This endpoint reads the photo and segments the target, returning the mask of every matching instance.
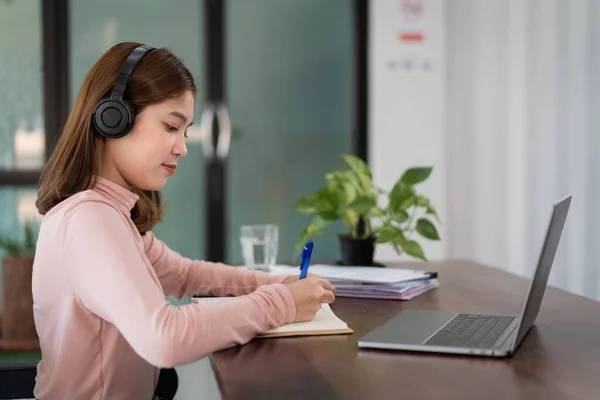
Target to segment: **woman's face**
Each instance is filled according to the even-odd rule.
[[[135,125],[128,135],[118,139],[108,139],[106,143],[101,176],[111,180],[127,188],[131,185],[143,190],[157,191],[162,189],[165,185],[169,176],[175,173],[179,159],[187,154],[185,139],[187,131],[193,120],[194,98],[192,92],[186,92],[180,97],[147,107],[140,113],[136,117]]]

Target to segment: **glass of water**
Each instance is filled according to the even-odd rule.
[[[245,266],[249,269],[259,270],[267,272],[271,272],[276,262],[278,247],[278,226],[271,224],[263,225],[247,225],[241,227],[241,235],[240,237],[243,257]]]

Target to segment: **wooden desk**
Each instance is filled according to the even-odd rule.
[[[408,302],[337,298],[332,309],[356,331],[354,335],[255,340],[247,344],[214,353],[211,362],[223,399],[410,399],[561,399],[600,399],[600,303],[553,288],[548,288],[536,323],[512,359],[495,359],[460,356],[411,353],[358,349],[356,343],[359,337],[388,320],[404,309],[438,309],[479,312],[520,313],[528,287],[528,281],[502,271],[467,262],[448,262],[427,264],[428,269],[439,271],[441,287]]]

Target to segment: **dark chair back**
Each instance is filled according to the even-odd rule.
[[[23,399],[29,399],[34,398],[35,379],[37,374],[37,363],[0,363],[0,400]],[[155,398],[162,400],[171,400],[174,398],[178,388],[178,377],[175,369],[161,369],[159,378],[155,394]]]
[[[37,363],[0,363],[0,400],[13,399],[29,399],[34,398],[33,392],[35,385],[35,380],[37,373]]]

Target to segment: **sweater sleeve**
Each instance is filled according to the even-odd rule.
[[[172,250],[150,232],[144,235],[144,248],[149,261],[153,266],[166,294],[180,299],[185,296],[206,295],[221,297],[228,296],[237,296],[251,293],[259,287],[265,285],[280,283],[284,280],[286,276],[278,275],[272,275],[259,271],[252,271],[239,267],[235,267],[220,263],[192,260],[183,256]]]
[[[64,255],[68,278],[75,296],[89,310],[115,326],[138,354],[154,366],[166,368],[194,361],[220,349],[247,342],[258,333],[292,322],[295,317],[295,305],[290,291],[283,285],[278,283],[264,286],[234,302],[223,302],[177,306],[171,305],[166,299],[162,289],[128,225],[129,221],[118,211],[108,204],[90,201],[76,205],[65,214],[63,227]]]

